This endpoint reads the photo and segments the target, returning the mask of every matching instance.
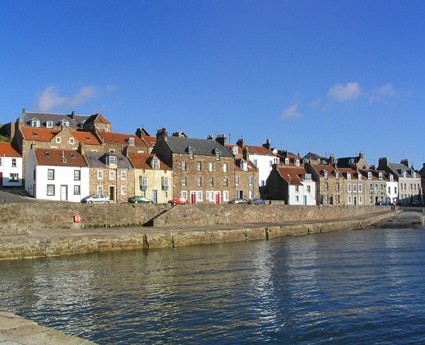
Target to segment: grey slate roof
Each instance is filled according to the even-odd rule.
[[[122,154],[117,153],[113,153],[109,154],[109,153],[88,152],[83,155],[86,159],[87,163],[90,168],[108,168],[108,165],[106,163],[106,159],[105,159],[107,155],[115,155],[117,158],[117,168],[121,169],[132,168],[132,165],[128,158]]]
[[[401,171],[405,171],[406,173],[406,177],[413,177],[412,173],[412,169],[403,164],[397,163],[388,163],[388,167],[392,172],[395,175],[399,177],[402,177]]]
[[[195,155],[199,155],[214,156],[215,154],[214,150],[216,149],[220,151],[222,157],[233,157],[233,155],[229,149],[221,144],[214,140],[206,139],[198,139],[182,137],[178,137],[170,136],[167,142],[169,146],[173,153],[188,153],[187,147],[193,148],[193,152]]]
[[[24,124],[30,126],[31,119],[39,119],[41,127],[46,127],[46,121],[52,121],[55,126],[60,126],[60,121],[64,120],[68,121],[70,125],[70,128],[80,128],[81,124],[88,119],[91,115],[76,115],[72,116],[72,114],[65,114],[43,113],[29,112],[25,112],[22,119]]]

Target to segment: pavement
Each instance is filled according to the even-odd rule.
[[[28,195],[28,194],[23,188],[11,187],[1,187],[0,190],[0,203],[22,203],[35,202],[36,200]]]
[[[0,345],[59,345],[57,344],[66,345],[88,345],[95,344],[93,342],[66,334],[61,332],[47,327],[41,326],[34,322],[23,318],[9,312],[0,311]]]

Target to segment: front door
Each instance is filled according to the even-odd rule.
[[[221,196],[220,192],[215,192],[215,204],[220,204],[221,202]]]
[[[109,189],[109,198],[111,201],[115,201],[115,186],[110,186]]]
[[[197,202],[196,197],[196,192],[190,192],[190,202],[191,204],[195,204],[197,203],[196,200]]]
[[[60,188],[60,199],[61,201],[65,201],[69,200],[67,198],[67,193],[68,195],[67,191],[68,187],[67,185],[61,185]]]
[[[157,203],[158,196],[157,195],[157,190],[153,190],[152,193],[152,198],[155,204]]]
[[[307,205],[307,196],[304,195],[304,205]]]
[[[2,172],[0,172],[0,187],[3,185]]]

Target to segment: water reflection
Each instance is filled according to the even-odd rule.
[[[321,234],[302,237],[290,237],[268,241],[227,244],[160,250],[97,254],[27,261],[0,262],[0,292],[2,296],[0,307],[30,318],[36,321],[103,344],[130,344],[134,343],[157,344],[177,343],[182,344],[222,344],[267,342],[276,344],[287,343],[375,343],[381,341],[405,343],[425,335],[423,308],[425,307],[425,257],[424,252],[425,232],[416,230],[369,230],[364,231]],[[395,335],[394,329],[403,329]]]

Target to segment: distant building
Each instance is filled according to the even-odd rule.
[[[22,157],[20,153],[15,149],[11,143],[1,142],[0,145],[0,187],[10,187],[17,186],[21,187],[23,184],[23,172]]]

